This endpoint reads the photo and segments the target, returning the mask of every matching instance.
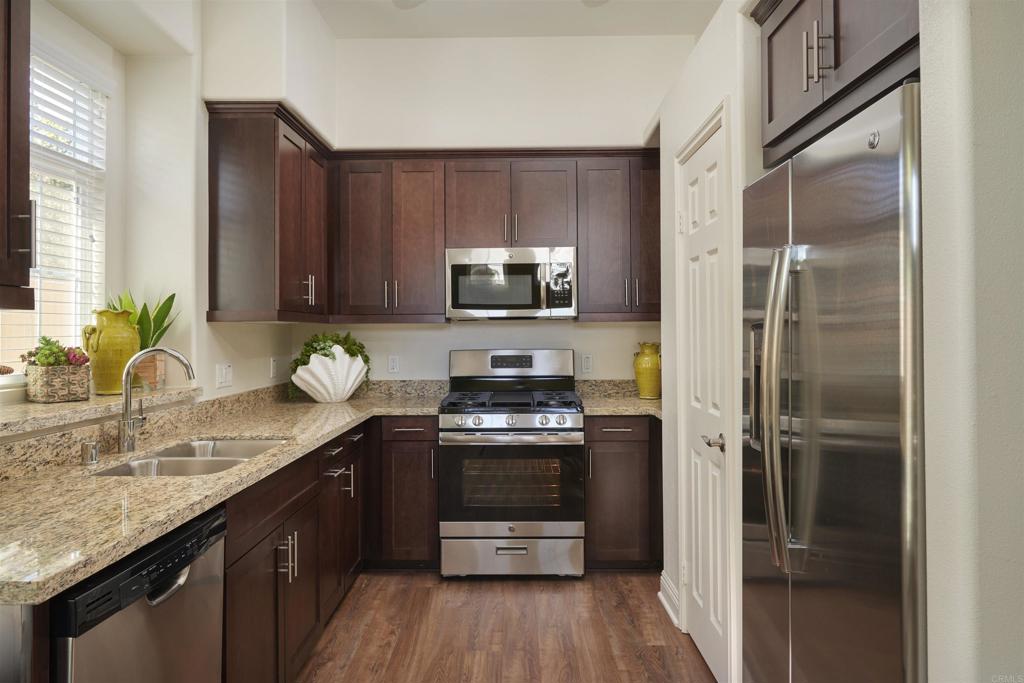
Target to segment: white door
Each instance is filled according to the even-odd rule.
[[[682,162],[679,185],[683,202],[681,233],[679,319],[680,343],[685,350],[680,357],[680,466],[682,521],[685,539],[685,626],[719,682],[729,682],[729,552],[727,514],[729,489],[725,463],[735,447],[727,442],[725,453],[714,445],[721,436],[731,434],[730,422],[733,378],[730,314],[732,257],[732,232],[725,132],[719,127],[705,142]]]

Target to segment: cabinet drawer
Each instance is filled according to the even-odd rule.
[[[405,416],[401,417],[382,417],[382,440],[387,441],[399,440],[406,441],[436,441],[438,437],[438,418],[434,416]]]
[[[642,416],[612,417],[593,417],[585,419],[585,441],[648,441],[650,418]]]
[[[224,565],[229,566],[279,525],[305,498],[313,495],[318,475],[317,457],[310,454],[289,465],[229,499],[226,504],[227,530]]]
[[[350,459],[363,450],[365,438],[368,427],[367,422],[333,439],[318,449],[319,472],[321,476],[327,470],[334,469],[343,461]]]

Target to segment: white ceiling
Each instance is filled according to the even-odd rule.
[[[328,24],[339,38],[505,37],[516,36],[576,36],[700,34],[722,0],[314,0]]]

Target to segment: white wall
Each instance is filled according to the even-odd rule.
[[[31,8],[31,41],[33,50],[38,50],[60,67],[71,70],[107,93],[110,98],[107,111],[108,119],[106,192],[106,278],[108,291],[119,291],[123,285],[124,241],[125,113],[125,65],[123,56],[111,46],[44,0],[33,0]]]
[[[312,0],[269,0],[258,2],[240,2],[236,0],[208,0],[203,4],[204,14],[202,36],[204,56],[202,61],[203,97],[210,100],[285,100],[330,145],[336,145],[335,80],[332,75],[335,62],[335,41]]]
[[[1021,314],[1024,289],[1019,263],[1024,247],[1024,79],[1018,49],[1020,29],[1024,26],[1024,2],[999,0],[921,0],[923,260],[927,538],[929,679],[934,683],[973,681],[1019,682],[1024,679],[1024,463],[1019,448],[1024,439],[1024,319]]]
[[[407,325],[295,326],[292,342],[297,350],[311,334],[326,331],[349,331],[366,346],[371,359],[372,378],[384,380],[399,379],[448,379],[448,352],[453,349],[496,348],[570,348],[576,350],[576,374],[581,379],[628,379],[634,377],[632,366],[633,353],[639,350],[638,343],[642,341],[659,341],[659,323],[582,324],[569,322],[530,321],[526,322],[470,322],[435,325]],[[593,372],[583,375],[581,364],[583,354],[593,355]],[[388,373],[388,356],[399,356],[399,373]]]
[[[633,36],[619,37],[387,39],[350,39],[337,41],[337,145],[344,148],[409,148],[617,146],[642,145],[643,128],[693,44],[693,36]]]
[[[740,227],[742,188],[761,174],[759,116],[759,34],[755,24],[740,14],[741,2],[726,0],[719,8],[687,59],[657,112],[661,150],[662,286],[663,422],[664,542],[664,580],[681,595],[680,574],[678,467],[680,398],[676,380],[680,360],[687,353],[683,324],[676,312],[684,283],[677,262],[680,246],[675,226],[676,207],[675,188],[676,155],[723,101],[727,101],[730,118],[725,122],[727,137],[732,147],[733,216],[735,225],[734,254],[737,264],[734,273],[734,301],[730,310],[739,312],[741,285],[741,232]],[[739,334],[735,331],[733,354],[737,393],[741,376]],[[740,443],[738,414],[727,442]],[[738,480],[731,489],[735,497],[739,495]],[[740,318],[738,312],[733,318],[738,329]]]

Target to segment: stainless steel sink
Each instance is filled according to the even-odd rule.
[[[243,463],[247,459],[241,458],[148,457],[135,460],[98,472],[95,476],[120,476],[143,477],[176,476],[191,476],[211,474],[221,472]]]
[[[283,443],[283,440],[267,439],[225,439],[221,440],[199,440],[189,441],[171,446],[151,454],[146,457],[155,458],[228,458],[249,459]]]
[[[197,440],[179,443],[152,453],[146,457],[130,461],[96,473],[96,476],[130,476],[134,477],[179,476],[193,476],[217,473],[231,468],[283,443],[281,439],[225,439],[221,440]]]

